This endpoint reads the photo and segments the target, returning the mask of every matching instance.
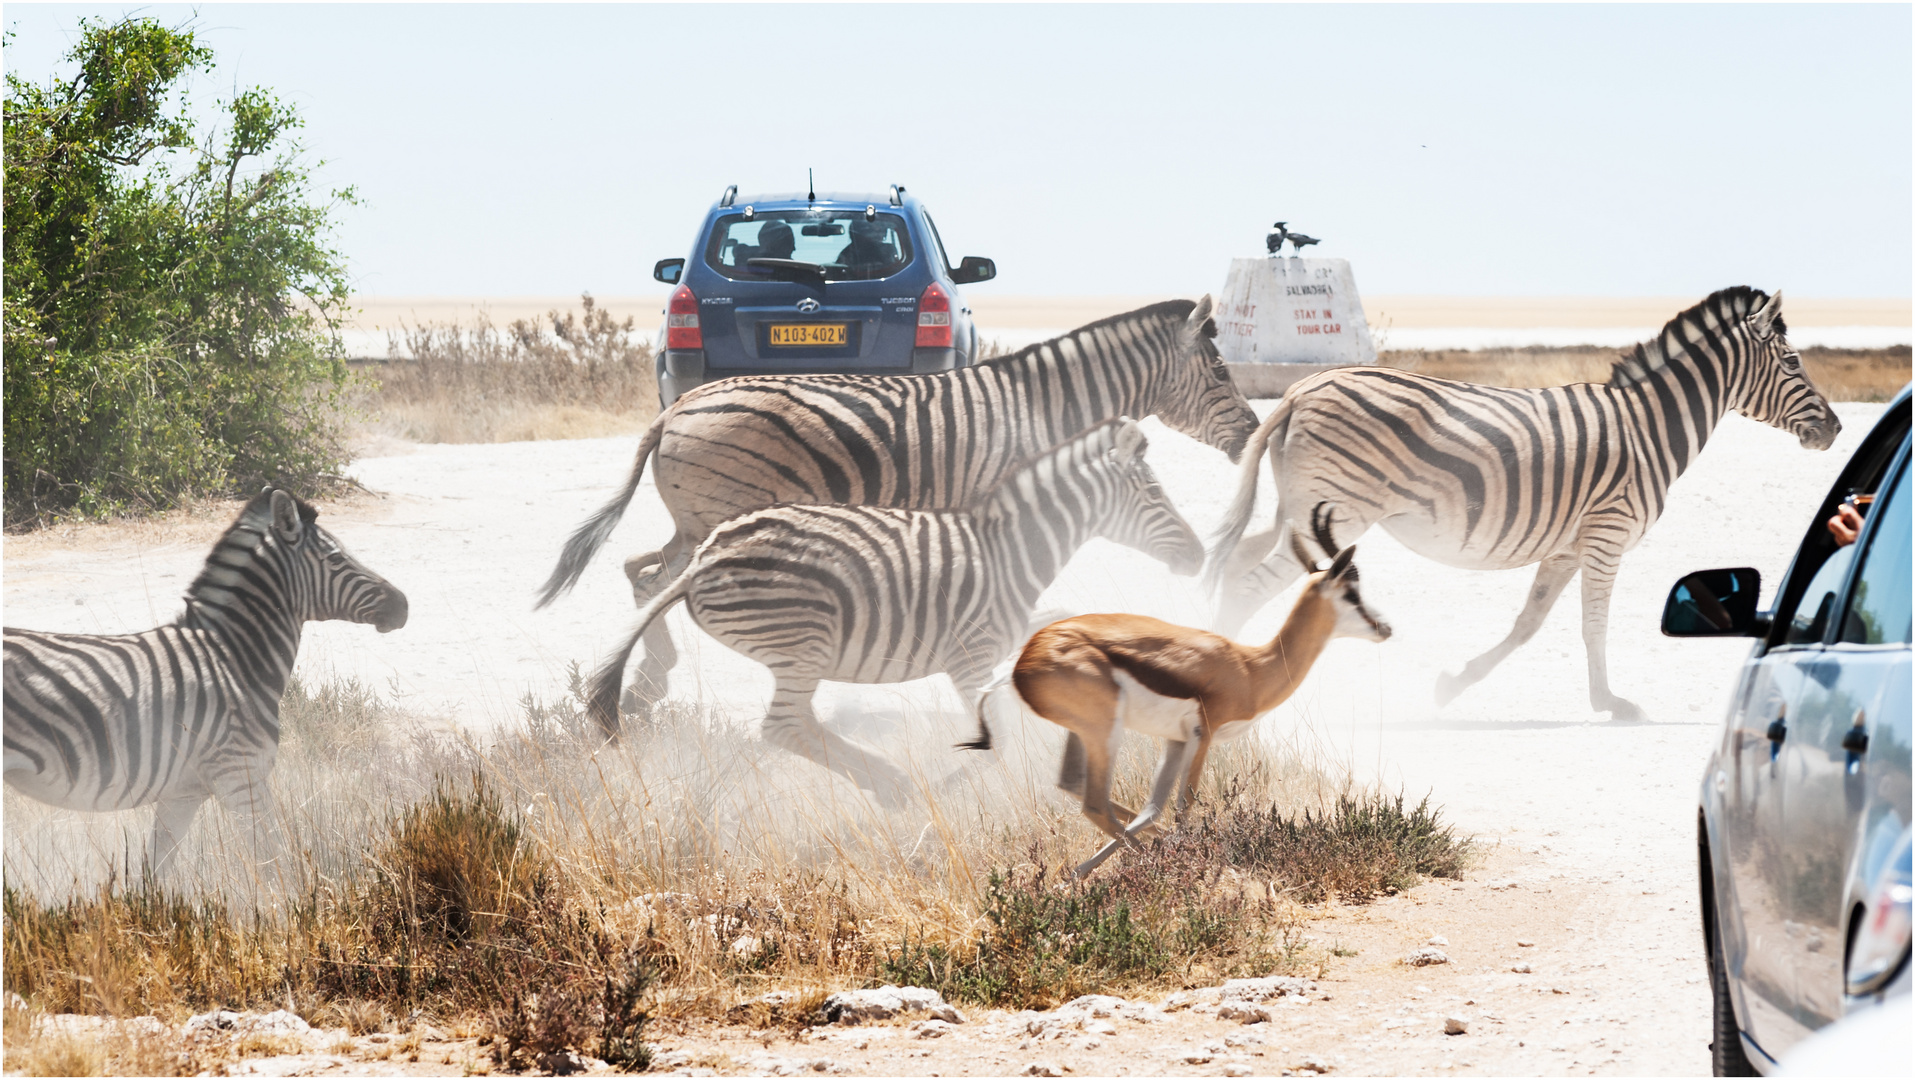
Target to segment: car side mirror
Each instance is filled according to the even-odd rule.
[[[1674,637],[1741,637],[1762,636],[1768,632],[1770,623],[1767,613],[1758,613],[1756,609],[1761,581],[1759,572],[1751,567],[1695,571],[1680,579],[1672,589],[1666,602],[1661,624],[1663,635]]]
[[[661,259],[655,264],[653,274],[655,280],[668,284],[677,284],[683,272],[686,260],[682,258]]]
[[[996,273],[994,261],[988,258],[972,256],[967,256],[962,259],[960,266],[952,269],[950,275],[953,282],[960,285],[969,284],[995,279]]]

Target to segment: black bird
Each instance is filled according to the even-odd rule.
[[[1286,237],[1293,246],[1293,254],[1300,256],[1301,252],[1304,247],[1320,243],[1319,239],[1296,232],[1286,230]]]
[[[1285,222],[1275,222],[1273,231],[1266,236],[1266,250],[1273,257],[1279,256],[1288,235]]]

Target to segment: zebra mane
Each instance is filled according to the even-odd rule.
[[[1196,306],[1195,302],[1187,299],[1175,299],[1159,302],[1137,309],[1111,316],[1083,325],[1051,339],[1031,344],[1012,353],[979,361],[972,366],[977,367],[1004,365],[1024,360],[1063,339],[1126,321],[1138,321],[1161,316],[1169,316],[1180,323],[1187,319]],[[1212,321],[1206,324],[1207,333],[1214,337],[1216,324]]]
[[[201,570],[187,589],[185,595],[189,600],[198,595],[203,587],[225,588],[232,584],[231,559],[221,559],[222,554],[232,549],[238,549],[243,560],[258,544],[254,538],[269,535],[272,523],[271,497],[274,489],[267,487],[249,501],[215,543]],[[303,525],[312,526],[317,516],[317,511],[311,504],[293,495]]]
[[[989,505],[998,493],[1016,481],[1018,477],[1040,460],[1062,453],[1066,449],[1126,422],[1126,417],[1112,417],[1104,419],[1069,438],[1046,449],[1024,457],[1008,468],[1001,479],[990,487],[979,491],[970,502],[968,508],[975,509]]]
[[[1636,385],[1667,365],[1670,359],[1686,353],[1687,348],[1678,328],[1684,322],[1725,331],[1736,326],[1769,300],[1769,295],[1762,290],[1747,286],[1734,286],[1716,292],[1670,319],[1654,339],[1635,345],[1624,351],[1612,367],[1607,387],[1620,388]],[[1788,329],[1779,314],[1774,323],[1775,333],[1786,335]]]

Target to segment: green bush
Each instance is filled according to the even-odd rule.
[[[9,71],[4,112],[5,521],[12,528],[76,511],[88,515],[172,505],[189,495],[251,491],[264,481],[310,489],[343,462],[337,407],[348,376],[335,326],[347,299],[343,258],[326,244],[334,206],[354,199],[348,190],[316,203],[298,159],[296,112],[255,87],[222,104],[222,130],[202,134],[188,110],[179,84],[191,71],[210,67],[213,55],[187,30],[169,30],[151,19],[131,18],[110,25],[86,20],[69,58],[79,69],[70,80],[39,85]]]

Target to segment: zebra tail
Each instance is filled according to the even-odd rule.
[[[651,600],[641,611],[636,625],[622,644],[605,662],[592,679],[588,701],[588,712],[610,742],[618,742],[621,728],[619,708],[624,668],[637,644],[651,623],[663,615],[668,608],[682,599],[689,590],[694,577],[693,568],[689,567],[673,584]]]
[[[604,544],[622,516],[640,483],[645,466],[659,444],[665,424],[673,413],[669,408],[659,416],[641,438],[634,464],[622,489],[597,512],[576,528],[566,542],[559,561],[551,575],[539,590],[535,610],[543,608],[573,587],[598,549]]]
[[[993,737],[985,717],[985,710],[988,699],[988,691],[979,695],[977,710],[978,734],[973,739],[955,744],[955,749],[989,751],[993,746]]]
[[[1215,594],[1222,586],[1224,569],[1242,536],[1255,508],[1258,480],[1267,445],[1288,423],[1291,399],[1287,395],[1262,423],[1247,443],[1241,459],[1238,489],[1220,524],[1212,537],[1203,579],[1205,591]]]

